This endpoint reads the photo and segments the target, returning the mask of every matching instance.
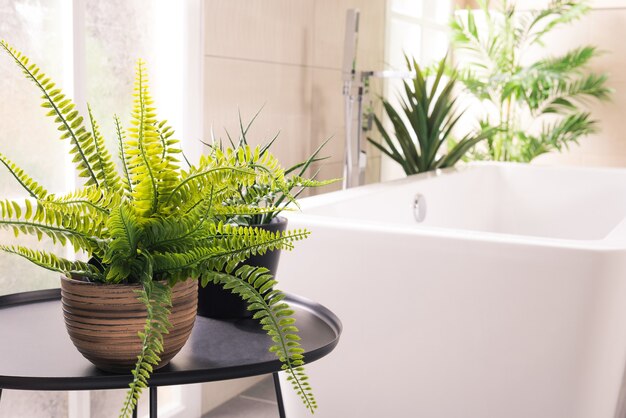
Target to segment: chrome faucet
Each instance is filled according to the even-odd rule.
[[[346,14],[346,28],[344,40],[344,53],[342,70],[345,124],[345,153],[343,173],[343,189],[363,185],[365,181],[365,172],[367,165],[367,156],[363,139],[363,101],[370,78],[379,78],[383,79],[394,78],[411,78],[413,74],[406,71],[357,71],[356,64],[360,13],[358,9],[349,9]],[[354,129],[354,122],[356,118],[356,129]],[[354,114],[356,103],[356,115]]]
[[[366,156],[362,147],[361,138],[363,87],[357,74],[356,67],[356,61],[360,13],[358,9],[349,9],[346,14],[346,28],[344,42],[344,54],[342,71],[343,79],[344,110],[345,124],[345,152],[343,176],[343,189],[364,184]],[[354,105],[356,101],[357,107],[357,129],[353,132]]]

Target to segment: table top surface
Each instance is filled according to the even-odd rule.
[[[125,388],[131,380],[131,375],[112,374],[99,370],[83,357],[73,345],[65,328],[61,306],[59,288],[4,296],[0,296],[0,388],[28,390],[87,390]],[[168,365],[153,373],[149,386],[158,386],[215,381],[272,373],[280,370],[281,365],[273,353],[267,352],[271,341],[256,320],[216,320],[197,316],[191,336],[187,343]],[[309,363],[329,354],[338,343],[342,328],[341,322],[330,310],[319,304],[294,295],[287,295],[286,300],[295,311],[296,324],[300,331],[302,346],[305,350],[305,361]]]

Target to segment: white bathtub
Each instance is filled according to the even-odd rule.
[[[285,290],[310,297],[332,309],[341,319],[345,329],[336,351],[308,367],[320,407],[316,417],[327,418],[359,417],[480,418],[610,418],[626,416],[621,401],[626,352],[626,170],[555,168],[505,164],[476,164],[453,170],[323,195],[302,201],[303,213],[289,213],[290,228],[309,227],[313,236],[282,256],[278,277]],[[427,206],[424,222],[416,223],[412,207],[415,194],[422,194]],[[308,414],[286,389],[288,417],[304,417]]]

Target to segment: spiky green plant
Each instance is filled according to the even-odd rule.
[[[73,246],[88,253],[90,262],[71,261],[50,253],[17,246],[0,246],[2,250],[19,255],[44,268],[64,274],[68,277],[103,283],[141,283],[143,288],[137,298],[145,304],[148,314],[144,331],[139,334],[143,349],[139,356],[120,416],[130,417],[162,350],[163,336],[170,328],[171,287],[180,280],[200,279],[205,286],[209,281],[220,285],[243,298],[273,342],[269,350],[275,353],[307,408],[312,412],[317,406],[303,368],[304,361],[291,309],[266,269],[237,265],[252,255],[276,249],[292,249],[293,243],[308,236],[307,230],[289,231],[283,234],[223,223],[220,219],[237,215],[248,216],[269,211],[273,208],[256,208],[246,205],[226,206],[222,203],[259,180],[280,188],[287,188],[283,170],[272,155],[257,148],[240,147],[236,150],[217,150],[202,157],[197,165],[182,170],[178,158],[180,148],[165,121],[159,121],[149,90],[145,65],[141,60],[137,63],[131,126],[125,131],[115,117],[120,170],[106,145],[90,108],[87,121],[79,113],[75,106],[34,63],[2,40],[0,46],[39,89],[48,115],[54,119],[62,140],[70,141],[70,151],[79,176],[85,182],[79,190],[63,196],[53,195],[1,153],[0,161],[30,196],[23,202],[0,200],[0,226],[14,231],[15,235],[28,234]]]
[[[456,81],[454,73],[450,74],[446,82],[444,78],[446,57],[439,62],[432,82],[428,81],[426,75],[415,60],[411,60],[405,56],[408,69],[414,73],[411,83],[404,81],[404,95],[399,96],[400,110],[396,109],[388,100],[382,100],[384,109],[393,126],[394,134],[390,135],[379,118],[374,114],[374,122],[377,129],[381,134],[384,142],[380,143],[369,137],[368,141],[400,165],[408,175],[454,166],[467,152],[479,142],[491,135],[490,128],[480,132],[470,132],[454,143],[452,137],[453,130],[464,112],[457,109],[454,89]]]
[[[249,206],[267,209],[265,211],[253,214],[239,214],[229,219],[236,224],[248,226],[269,224],[272,220],[278,217],[282,211],[286,210],[289,204],[297,205],[296,199],[308,188],[319,187],[334,183],[336,179],[320,181],[316,179],[318,172],[313,173],[312,178],[303,177],[312,164],[329,158],[318,156],[330,139],[321,144],[307,159],[290,167],[280,171],[284,177],[284,181],[274,181],[270,178],[257,177],[251,186],[241,184],[238,188],[238,192],[223,203],[230,207]],[[262,110],[259,110],[245,126],[239,114],[239,138],[235,141],[228,132],[226,132],[230,148],[237,154],[241,150],[249,149],[248,136],[249,129]],[[259,148],[259,154],[243,153],[243,160],[248,164],[254,164],[257,159],[264,158],[278,137],[278,134]],[[209,148],[209,152],[219,151],[223,153],[224,147],[223,141],[213,139],[213,143],[203,143]]]
[[[599,52],[595,46],[582,46],[553,57],[545,57],[532,61],[527,54],[542,47],[546,35],[554,29],[579,20],[590,9],[584,1],[552,0],[544,9],[525,12],[518,11],[514,0],[500,0],[496,7],[490,0],[478,0],[480,11],[457,12],[451,23],[453,44],[460,56],[459,69],[460,79],[470,93],[483,103],[486,115],[481,123],[501,128],[488,142],[486,150],[473,154],[474,159],[527,162],[542,154],[555,150],[559,151],[598,129],[597,122],[585,108],[591,99],[608,100],[610,93],[606,75],[589,72],[586,67]]]

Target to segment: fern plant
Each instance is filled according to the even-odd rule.
[[[318,156],[330,139],[328,139],[319,146],[307,159],[288,168],[279,170],[280,178],[270,176],[265,178],[257,177],[252,185],[241,184],[238,188],[238,192],[223,204],[234,207],[247,206],[266,209],[254,214],[237,214],[229,220],[237,224],[251,226],[268,224],[278,217],[291,203],[297,206],[296,198],[308,188],[319,187],[334,183],[336,179],[322,181],[316,180],[318,172],[314,172],[312,178],[303,177],[312,164],[328,158]],[[260,113],[260,109],[245,127],[239,114],[239,137],[236,142],[227,131],[229,149],[241,157],[241,164],[255,164],[257,160],[265,157],[278,137],[278,134],[259,148],[258,154],[249,153],[244,151],[250,148],[247,137],[250,128]],[[213,139],[213,143],[203,143],[208,147],[209,152],[224,151],[224,142]]]
[[[464,112],[457,109],[454,89],[456,81],[454,72],[444,81],[446,57],[439,62],[432,82],[428,82],[426,75],[415,60],[411,60],[405,56],[408,68],[414,75],[410,83],[404,80],[404,95],[400,96],[400,110],[396,109],[389,101],[383,100],[384,109],[393,126],[394,134],[392,135],[385,129],[381,120],[375,114],[373,120],[384,141],[380,143],[369,137],[369,142],[399,164],[408,175],[454,166],[468,151],[478,143],[491,135],[492,130],[488,129],[478,132],[469,133],[456,142],[452,137],[453,130]]]
[[[107,284],[140,283],[142,288],[138,298],[146,307],[148,315],[144,330],[139,335],[142,346],[120,417],[130,417],[158,359],[163,346],[163,335],[170,330],[171,287],[179,281],[197,279],[205,285],[210,282],[220,285],[243,298],[274,343],[268,349],[275,353],[306,407],[313,412],[317,406],[303,368],[304,360],[292,311],[266,269],[237,265],[252,255],[276,249],[290,250],[295,242],[308,236],[306,229],[276,233],[225,223],[222,219],[235,216],[251,216],[272,211],[273,207],[263,208],[223,204],[239,194],[242,187],[250,187],[257,182],[284,185],[285,173],[269,152],[247,146],[224,150],[215,149],[210,155],[202,156],[198,164],[183,169],[179,163],[180,147],[167,123],[158,119],[148,87],[148,79],[143,60],[137,63],[133,105],[130,127],[124,131],[119,119],[115,117],[119,162],[109,152],[90,107],[87,119],[80,115],[76,107],[34,63],[2,40],[0,46],[40,91],[43,101],[42,105],[58,127],[61,139],[70,142],[70,150],[78,175],[85,182],[80,189],[63,196],[52,194],[4,155],[0,153],[0,161],[28,194],[25,201],[0,200],[0,226],[14,231],[15,235],[28,234],[72,246],[87,253],[90,262],[72,261],[51,253],[13,245],[0,247],[4,251],[18,255],[42,267],[74,278]]]
[[[580,19],[590,9],[584,1],[553,0],[544,9],[527,12],[518,12],[515,1],[499,0],[499,6],[493,6],[490,0],[478,0],[480,10],[457,13],[451,23],[453,44],[460,56],[459,67],[460,79],[468,91],[484,105],[486,116],[482,122],[485,125],[496,126],[500,129],[487,143],[486,149],[473,154],[472,158],[505,161],[528,162],[540,155],[554,150],[559,151],[598,129],[597,122],[585,108],[590,100],[607,100],[610,95],[606,75],[589,72],[585,68],[598,53],[595,46],[581,46],[557,56],[530,61],[527,56],[532,49],[542,48],[545,36],[556,28]]]

